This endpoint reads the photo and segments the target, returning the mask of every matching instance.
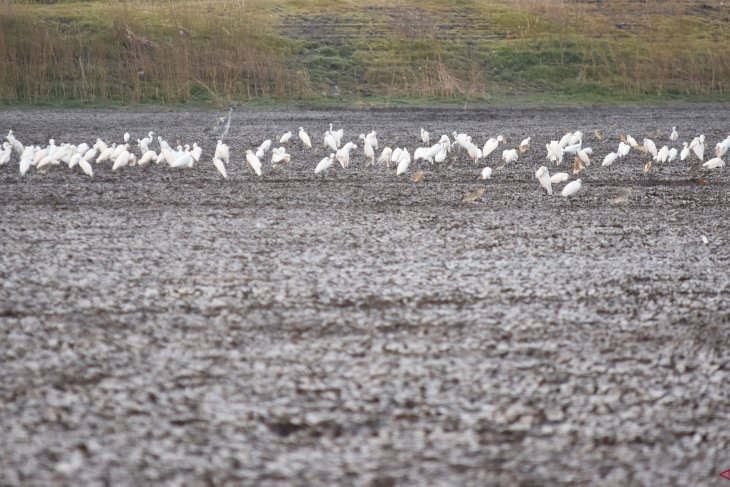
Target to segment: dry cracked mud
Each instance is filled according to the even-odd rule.
[[[25,143],[94,141],[96,137],[119,141],[124,130],[136,138],[152,130],[168,139],[205,145],[202,162],[192,170],[174,171],[160,165],[112,172],[108,164],[96,165],[93,179],[64,167],[20,176],[15,158],[0,168],[0,482],[4,485],[572,485],[716,485],[730,465],[730,251],[728,245],[730,190],[727,170],[701,172],[702,184],[687,176],[687,164],[674,162],[641,175],[646,158],[635,153],[607,168],[599,167],[602,156],[615,149],[622,132],[667,143],[670,126],[677,125],[682,141],[704,132],[709,149],[730,132],[728,107],[692,106],[658,108],[423,110],[354,111],[264,110],[234,112],[228,180],[223,180],[209,163],[214,142],[200,134],[212,113],[169,111],[3,110],[0,114],[0,131],[11,129]],[[325,154],[320,138],[330,122],[345,129],[346,141],[375,128],[381,145],[417,147],[420,126],[436,134],[466,131],[481,145],[488,136],[504,133],[510,146],[531,135],[532,150],[485,182],[478,179],[481,169],[462,158],[451,166],[426,167],[420,183],[385,169],[364,169],[358,159],[347,171],[335,166],[323,181],[311,169]],[[580,128],[598,158],[581,176],[585,187],[571,200],[544,194],[533,174],[545,161],[545,142]],[[242,151],[305,126],[316,143],[313,151],[291,142],[292,165],[274,174],[268,162],[260,179],[245,168]],[[487,192],[475,203],[462,203],[463,196],[482,186]],[[633,189],[624,205],[610,202],[623,187]],[[592,129],[600,128],[607,139],[598,142]]]

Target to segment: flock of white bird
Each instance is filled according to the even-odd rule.
[[[191,168],[202,160],[203,150],[198,144],[172,146],[166,140],[150,131],[146,136],[131,143],[129,133],[124,133],[122,143],[107,143],[98,137],[94,145],[62,143],[58,146],[52,138],[46,147],[32,145],[24,146],[10,130],[0,152],[0,166],[9,162],[14,151],[18,155],[19,172],[24,175],[33,167],[40,173],[63,163],[71,169],[77,166],[88,176],[94,176],[93,164],[111,163],[113,172],[125,167],[165,163],[174,169]],[[445,134],[432,144],[429,132],[420,128],[420,145],[412,153],[405,147],[384,147],[376,158],[379,147],[376,131],[359,135],[363,152],[363,164],[366,168],[374,164],[387,166],[395,165],[398,177],[407,172],[412,163],[430,164],[455,163],[463,153],[476,165],[483,161],[488,162],[499,146],[507,144],[507,139],[501,135],[489,138],[480,149],[469,134],[454,132],[451,137]],[[690,174],[698,171],[701,165],[707,169],[722,168],[725,163],[723,158],[730,149],[730,135],[715,145],[715,156],[705,162],[705,135],[698,135],[689,142],[684,142],[681,151],[676,146],[680,135],[673,126],[667,145],[657,149],[657,143],[646,137],[640,145],[631,135],[623,135],[616,151],[604,155],[601,166],[608,166],[625,157],[633,150],[651,158],[644,166],[644,174],[648,173],[655,163],[664,164],[691,159]],[[593,162],[593,149],[583,145],[584,134],[580,131],[566,133],[560,140],[552,140],[546,144],[547,160],[559,167],[572,155],[572,173],[576,176]],[[335,130],[331,124],[323,136],[322,145],[330,154],[313,167],[314,173],[324,175],[337,161],[343,169],[348,168],[358,145],[350,140],[343,144],[344,129]],[[272,139],[265,140],[255,149],[245,150],[245,163],[258,176],[262,175],[262,162],[270,149],[272,170],[277,170],[288,165],[292,161],[285,145],[297,142],[290,130],[278,138],[280,146],[272,149]],[[526,137],[516,147],[503,150],[500,160],[483,168],[480,175],[484,179],[490,179],[493,171],[514,163],[531,148],[531,137]],[[546,166],[541,166],[534,175],[548,194],[553,195],[553,185],[564,183],[570,179],[569,172],[557,172],[551,175]],[[227,178],[226,168],[231,159],[229,146],[219,138],[211,162],[223,178]],[[575,179],[564,186],[560,194],[566,197],[576,194],[581,188],[581,179]],[[304,127],[299,127],[298,142],[306,149],[314,150],[311,139]],[[603,141],[603,134],[594,129],[595,140]],[[156,141],[157,150],[151,148]]]

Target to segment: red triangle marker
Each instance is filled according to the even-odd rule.
[[[727,470],[720,473],[720,476],[726,479],[726,480],[730,480],[730,469]]]

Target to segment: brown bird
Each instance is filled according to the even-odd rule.
[[[474,202],[480,199],[486,192],[486,188],[482,187],[481,187],[463,197],[462,200],[463,203],[467,203]]]

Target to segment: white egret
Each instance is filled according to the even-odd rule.
[[[216,148],[214,154],[214,158],[217,158],[227,164],[229,163],[229,149],[228,145],[222,142],[222,140],[218,140]]]
[[[582,186],[581,179],[576,180],[571,182],[566,185],[563,189],[561,193],[562,196],[567,198],[575,194],[580,190]]]
[[[541,185],[546,191],[549,196],[553,194],[551,178],[548,170],[545,166],[541,166],[535,173],[535,177],[537,178]]]
[[[149,150],[142,154],[142,155],[138,161],[138,165],[141,166],[145,165],[153,161],[156,161],[157,157],[157,152],[153,150]]]
[[[503,167],[509,163],[515,162],[518,160],[519,156],[517,149],[510,149],[502,151],[502,162],[501,167]]]
[[[396,175],[400,175],[405,173],[408,169],[409,165],[411,161],[411,157],[407,149],[402,149],[401,154],[400,152],[397,168]]]
[[[486,167],[482,169],[481,175],[482,179],[490,179],[492,174],[492,168],[490,167]]]
[[[668,163],[673,161],[677,158],[678,154],[678,152],[676,148],[672,147],[668,152],[668,156],[666,162]]]
[[[378,165],[382,165],[384,162],[388,168],[390,167],[391,159],[392,153],[393,155],[393,150],[389,147],[385,147],[382,151],[377,161]]]
[[[655,143],[651,139],[645,138],[643,141],[643,151],[648,153],[652,155],[653,158],[656,158],[658,153]]]
[[[670,141],[675,144],[678,139],[678,133],[676,129],[676,127],[672,127],[672,130],[670,136]]]
[[[689,147],[686,141],[683,144],[683,148],[680,153],[680,160],[682,161],[686,160],[689,155],[690,151]]]
[[[291,158],[290,154],[286,153],[286,149],[283,147],[279,147],[272,150],[272,158],[271,160],[273,169],[277,169],[286,165],[290,162]]]
[[[560,172],[552,175],[550,179],[552,184],[558,184],[567,181],[569,178],[569,174],[565,172]]]
[[[261,176],[262,173],[261,168],[261,163],[258,157],[254,154],[252,150],[248,149],[250,150],[246,150],[246,161],[248,165],[254,172],[257,176]]]
[[[288,142],[291,138],[293,134],[291,131],[288,131],[281,136],[279,140],[279,143],[284,144]]]
[[[717,157],[715,157],[702,164],[705,168],[710,169],[722,168],[725,164],[725,163],[721,158]]]
[[[622,157],[626,156],[630,152],[631,146],[628,144],[621,141],[618,148],[617,153],[618,157]]]
[[[324,178],[325,172],[328,169],[333,165],[335,154],[331,153],[328,157],[323,158],[317,165],[314,170],[314,174],[322,174],[322,178]]]
[[[312,148],[311,140],[309,136],[302,126],[301,128],[300,126],[298,135],[303,145],[310,149]]]
[[[531,137],[526,137],[528,138],[523,139],[520,144],[519,147],[519,151],[520,153],[524,153],[528,151],[530,147]]]
[[[217,170],[224,178],[225,179],[227,179],[227,174],[226,170],[225,165],[221,159],[214,157],[212,161],[214,166]]]
[[[421,127],[420,131],[421,141],[422,141],[424,145],[429,145],[430,138],[429,133]]]
[[[605,156],[602,162],[602,167],[606,167],[612,165],[618,158],[619,157],[617,153],[613,152],[611,152]]]

